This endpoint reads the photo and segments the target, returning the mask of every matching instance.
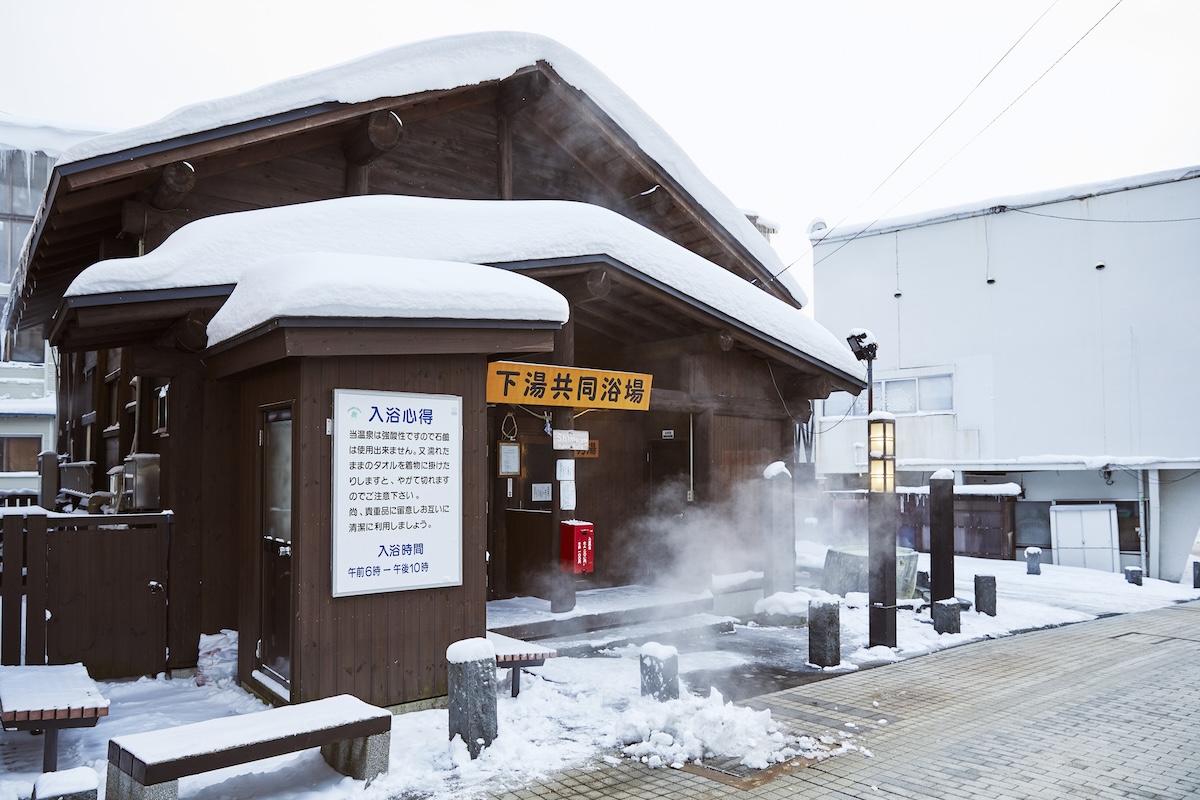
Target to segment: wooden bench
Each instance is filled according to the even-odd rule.
[[[557,653],[554,649],[535,645],[524,641],[488,631],[485,636],[492,644],[495,650],[497,667],[511,669],[511,695],[516,698],[519,694],[521,669],[528,666],[542,666],[547,658],[556,657]]]
[[[225,717],[164,729],[116,737],[109,741],[106,800],[173,800],[178,797],[178,778],[320,746],[323,757],[334,769],[357,780],[370,781],[387,771],[392,714],[347,694],[249,714]]]
[[[43,773],[57,770],[57,754],[58,732],[61,728],[91,727],[108,714],[109,701],[104,698],[82,664],[0,666],[0,722],[5,730],[36,730],[44,732]]]

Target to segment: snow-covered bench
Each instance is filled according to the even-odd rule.
[[[100,718],[108,714],[109,701],[104,698],[82,664],[66,665],[29,665],[0,667],[0,722],[5,730],[42,730],[46,736],[43,745],[43,773],[57,770],[58,729],[95,726]]]
[[[528,666],[542,666],[547,658],[555,657],[558,653],[554,649],[537,645],[490,631],[485,636],[492,644],[495,650],[497,668],[511,668],[511,693],[514,698],[519,695],[521,669]]]
[[[178,797],[178,778],[320,746],[323,757],[335,770],[358,780],[370,781],[387,771],[392,714],[349,695],[340,696],[248,714],[214,719],[175,727],[116,737],[109,741],[109,762],[105,797],[109,800],[173,800]]]

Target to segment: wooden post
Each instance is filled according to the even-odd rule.
[[[60,478],[57,453],[48,451],[40,454],[38,458],[39,468],[39,484],[38,503],[41,507],[51,511],[56,509],[57,496],[60,488]]]
[[[936,602],[954,597],[954,478],[935,475],[929,482],[930,490],[929,518],[930,522],[930,574],[931,602]]]
[[[556,479],[554,483],[555,496],[551,506],[551,553],[552,559],[550,587],[551,613],[563,613],[573,610],[576,604],[575,578],[573,574],[564,573],[560,567],[562,555],[561,550],[560,524],[565,517],[561,507],[562,499],[561,482]],[[554,363],[565,366],[572,365],[574,358],[574,327],[572,318],[566,322],[554,336]],[[553,410],[552,427],[556,430],[574,430],[574,413],[571,407],[560,407]],[[574,459],[574,451],[554,451],[555,459]]]
[[[896,647],[896,538],[898,514],[898,496],[890,492],[868,492],[869,580],[869,646],[881,645],[892,648]]]
[[[27,538],[26,543],[26,638],[25,664],[46,664],[47,627],[46,612],[47,590],[47,518],[45,514],[31,514],[26,517]]]

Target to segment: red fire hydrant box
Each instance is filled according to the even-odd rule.
[[[579,520],[567,520],[560,523],[560,567],[562,571],[575,574],[592,573],[594,569],[594,532],[593,523]]]

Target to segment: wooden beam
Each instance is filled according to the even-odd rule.
[[[250,160],[244,163],[233,162],[228,165],[230,169],[272,158],[256,159],[250,153],[255,146],[348,123],[374,111],[395,111],[410,122],[474,106],[484,102],[494,102],[497,90],[495,81],[455,91],[436,90],[400,97],[379,98],[361,103],[336,107],[323,112],[237,133],[173,147],[135,159],[125,160],[62,176],[70,192],[140,175],[149,183],[148,173],[174,161],[187,160],[194,164],[205,158],[226,156],[237,151]],[[299,152],[310,148],[304,144],[302,136]]]
[[[512,129],[510,115],[498,110],[497,117],[497,169],[498,199],[505,200],[513,200],[513,152]]]
[[[164,335],[161,343],[171,346],[180,352],[189,354],[196,353],[206,348],[208,344],[207,325],[215,313],[215,309],[193,309],[171,327]]]
[[[164,166],[158,179],[150,189],[149,203],[153,208],[164,211],[177,208],[189,192],[196,186],[196,170],[188,161],[177,161]]]
[[[546,92],[548,85],[548,81],[545,75],[539,70],[534,70],[502,81],[498,91],[497,104],[503,114],[511,115],[536,105]]]
[[[299,356],[320,357],[419,354],[481,353],[514,355],[552,352],[554,333],[553,329],[524,329],[377,327],[317,327],[288,327],[286,321],[244,341],[222,343],[204,356],[208,377],[220,378],[288,357]]]
[[[734,343],[734,337],[730,331],[722,330],[634,345],[623,350],[622,357],[637,358],[708,354],[719,352],[730,352]]]
[[[650,402],[650,411],[665,411],[685,413],[702,413],[710,411],[715,414],[723,416],[763,419],[787,419],[789,415],[778,398],[770,399],[747,397],[701,395],[675,390],[653,387]]]
[[[396,147],[404,136],[405,131],[399,115],[393,110],[381,110],[370,113],[357,125],[352,129],[343,142],[343,152],[348,162],[356,166],[365,166]]]
[[[202,368],[200,360],[194,356],[182,352],[172,347],[167,347],[139,344],[131,347],[131,369],[133,374],[150,377],[173,377],[181,373]]]
[[[200,218],[204,215],[192,213],[186,210],[163,211],[133,200],[127,200],[122,204],[120,234],[137,239],[145,237],[151,229],[158,227],[165,228],[168,233],[176,230],[186,224]]]
[[[551,288],[563,295],[573,307],[577,305],[608,297],[612,287],[612,281],[608,272],[600,267],[585,274],[575,275],[550,283]]]

